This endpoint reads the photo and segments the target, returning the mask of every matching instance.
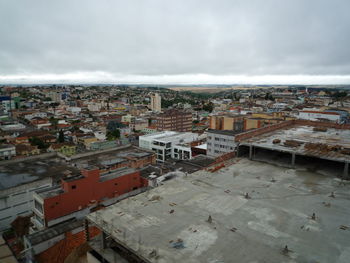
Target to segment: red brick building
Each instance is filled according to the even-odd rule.
[[[61,186],[57,186],[34,193],[34,204],[32,221],[34,225],[34,229],[42,229],[73,218],[81,218],[88,214],[91,210],[99,206],[108,205],[128,196],[128,195],[138,193],[148,185],[148,181],[140,176],[140,172],[131,168],[121,168],[116,170],[101,174],[97,167],[90,167],[82,170],[80,175],[67,177],[61,180]]]
[[[156,122],[156,126],[157,130],[163,131],[166,130],[171,131],[188,132],[192,131],[192,113],[187,111],[175,109],[170,109],[161,114],[157,115]]]

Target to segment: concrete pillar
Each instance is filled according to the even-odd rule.
[[[106,240],[107,234],[106,236],[105,232],[102,232],[102,248],[105,249],[107,248],[107,244]]]
[[[252,160],[253,152],[253,145],[250,145],[249,148],[249,159]]]
[[[85,238],[87,242],[90,241],[89,225],[89,224],[88,220],[85,219],[84,222],[85,234]]]
[[[292,157],[291,164],[294,169],[295,166],[295,157],[296,159],[295,153],[292,153]]]
[[[344,170],[343,174],[344,178],[348,178],[349,176],[349,162],[345,162],[344,166]]]

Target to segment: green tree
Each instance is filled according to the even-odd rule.
[[[44,141],[37,137],[31,137],[29,140],[32,146],[38,146],[39,149],[47,149],[49,145],[44,142]]]
[[[58,120],[53,117],[49,117],[51,118],[49,120],[51,124],[54,128],[56,131],[58,124]]]
[[[59,132],[58,140],[57,140],[59,143],[63,143],[64,141],[64,133],[61,129]]]
[[[213,111],[214,107],[214,106],[212,102],[211,102],[207,104],[206,103],[203,107],[203,110],[207,111],[211,113]]]
[[[116,129],[112,131],[108,131],[107,134],[107,140],[114,140],[120,138],[120,130],[118,129]]]

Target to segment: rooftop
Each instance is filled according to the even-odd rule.
[[[322,175],[312,171],[290,169],[244,159],[215,173],[200,171],[186,177],[170,180],[164,185],[149,191],[127,199],[89,215],[88,219],[100,227],[115,240],[150,262],[326,262],[348,262],[350,237],[349,232],[350,200],[349,196],[350,184],[330,175]],[[289,252],[282,252],[287,244]],[[335,192],[335,197],[330,197],[331,192]],[[249,198],[244,197],[244,193],[249,193]],[[311,218],[313,212],[316,216],[315,220]]]
[[[77,228],[83,226],[83,220],[78,220],[80,221],[74,220],[69,220],[71,221],[64,222],[55,226],[27,235],[26,237],[30,242],[32,246],[36,245],[65,233]]]
[[[37,158],[29,160],[11,162],[0,165],[0,190],[1,190],[42,179],[42,178],[53,177],[54,180],[57,180],[62,177],[69,172],[76,174],[80,171],[66,164],[59,158],[55,156],[49,157],[42,157],[38,156]]]
[[[285,152],[291,152],[301,155],[307,155],[335,161],[350,161],[350,156],[340,151],[329,151],[314,147],[320,144],[337,147],[339,146],[350,149],[350,130],[342,129],[327,128],[325,131],[315,131],[313,126],[293,126],[289,128],[277,130],[256,136],[240,143],[244,145],[247,144],[273,150],[277,150]],[[293,147],[289,147],[283,143],[289,140],[300,142],[300,145]],[[280,143],[273,143],[274,140],[280,140]]]
[[[101,153],[93,154],[89,156],[76,159],[70,161],[74,166],[79,168],[79,169],[88,167],[89,166],[96,166],[100,168],[113,165],[127,161],[127,159],[132,158],[143,158],[154,154],[149,151],[132,146],[128,146],[130,147],[110,151]]]
[[[238,131],[226,130],[218,130],[210,129],[206,132],[209,133],[220,134],[222,135],[233,136],[238,134],[242,132]]]
[[[132,168],[123,167],[115,170],[113,172],[107,173],[101,175],[100,180],[102,182],[110,180],[126,175],[130,174],[137,171],[136,169]]]

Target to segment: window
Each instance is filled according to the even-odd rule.
[[[35,199],[34,204],[35,209],[36,209],[42,213],[43,213],[43,209],[42,204],[41,204],[36,200]]]
[[[76,185],[72,185],[71,188],[72,189],[76,189]]]

